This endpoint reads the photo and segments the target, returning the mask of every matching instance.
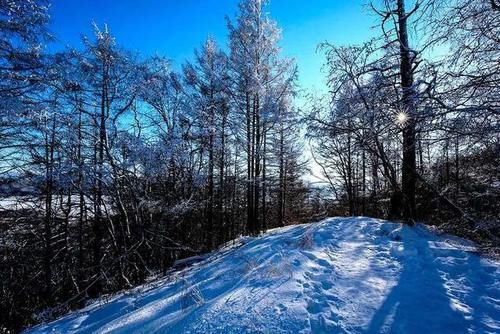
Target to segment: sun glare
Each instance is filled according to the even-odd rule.
[[[400,126],[404,126],[407,122],[409,118],[408,114],[405,112],[400,112],[396,114],[396,118],[395,120],[396,124]]]

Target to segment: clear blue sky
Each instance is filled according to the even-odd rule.
[[[234,17],[237,11],[238,0],[52,0],[51,11],[52,22],[51,29],[58,39],[57,44],[81,47],[81,34],[91,35],[91,21],[101,25],[106,22],[119,44],[128,49],[137,51],[146,56],[157,53],[172,59],[176,68],[192,55],[194,50],[210,35],[214,36],[221,46],[226,45],[227,35],[225,16]],[[316,52],[317,44],[323,41],[338,44],[348,44],[357,43],[369,39],[374,32],[371,28],[375,19],[364,6],[367,0],[271,0],[268,9],[272,18],[277,21],[283,32],[281,45],[284,55],[295,58],[299,67],[299,79],[301,87],[306,89],[323,88],[323,76],[320,72],[324,57]]]

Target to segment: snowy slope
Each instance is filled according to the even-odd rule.
[[[500,333],[500,263],[482,258],[475,254],[473,245],[463,240],[447,236],[437,236],[422,226],[411,227],[363,217],[351,218],[332,218],[316,224],[295,226],[271,231],[262,237],[240,239],[240,247],[228,248],[213,254],[210,258],[179,273],[175,277],[129,291],[104,302],[94,304],[81,311],[73,313],[52,323],[34,328],[31,333],[310,333]]]

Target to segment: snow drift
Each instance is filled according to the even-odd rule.
[[[357,217],[353,218],[331,218],[315,224],[296,226],[273,230],[258,238],[240,238],[235,245],[213,253],[203,261],[152,284],[148,284],[96,303],[53,322],[33,328],[30,333],[272,333],[500,333],[500,263],[477,256],[473,243],[453,237],[436,235],[423,226],[410,227],[375,219]]]

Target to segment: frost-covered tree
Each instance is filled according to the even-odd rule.
[[[480,206],[473,198],[495,198],[499,195],[494,186],[498,169],[498,159],[491,159],[492,152],[498,152],[497,55],[499,48],[497,35],[499,14],[495,1],[444,1],[422,0],[418,1],[374,1],[371,8],[379,15],[381,32],[378,38],[358,46],[343,47],[323,44],[327,59],[329,94],[327,103],[311,103],[308,128],[314,147],[314,156],[319,163],[339,202],[339,208],[350,213],[360,212],[393,218],[404,217],[408,222],[415,218],[446,223],[442,225],[459,231],[487,243],[497,239],[490,224],[480,235],[474,231],[487,222],[498,222],[498,215],[492,214],[497,205]],[[470,163],[470,159],[480,159],[490,172]]]
[[[222,190],[224,185],[224,156],[226,149],[225,139],[227,135],[228,105],[228,97],[227,93],[229,82],[227,71],[227,58],[217,47],[215,40],[209,37],[200,50],[195,52],[195,62],[185,64],[184,69],[185,82],[189,88],[188,93],[191,106],[196,114],[196,123],[199,133],[199,139],[203,151],[207,150],[206,165],[207,192],[206,197],[207,205],[205,232],[207,236],[206,247],[211,248],[215,240],[221,241],[223,211],[222,213],[223,202]],[[220,200],[216,201],[215,175],[216,160],[219,161],[219,181],[217,194]],[[218,211],[216,216],[214,208],[218,201]],[[214,219],[217,215],[217,226],[214,226]]]
[[[258,0],[245,0],[240,2],[240,11],[235,24],[229,23],[230,39],[230,52],[231,69],[233,73],[233,101],[245,127],[241,129],[246,135],[241,141],[247,156],[247,196],[247,229],[250,234],[257,234],[265,224],[261,202],[262,187],[266,185],[263,178],[266,173],[265,159],[268,129],[276,124],[276,105],[290,93],[289,86],[294,77],[294,69],[290,60],[279,58],[280,50],[278,44],[280,37],[280,31],[275,22],[269,18],[265,10],[266,1]]]
[[[131,55],[124,52],[115,46],[115,41],[107,26],[101,29],[94,24],[94,39],[83,38],[86,49],[81,62],[82,71],[85,75],[86,87],[90,93],[86,102],[91,105],[91,118],[94,126],[93,139],[95,141],[93,162],[94,168],[92,179],[94,186],[92,197],[94,213],[93,222],[93,261],[97,277],[102,274],[102,244],[107,224],[104,210],[108,210],[104,199],[107,195],[117,200],[112,203],[125,220],[126,228],[130,228],[126,210],[121,199],[123,188],[119,183],[115,183],[113,187],[104,187],[121,176],[121,171],[116,161],[114,153],[114,146],[119,118],[131,108],[136,96],[134,83],[135,67],[130,59]],[[129,247],[126,240],[122,240],[124,244],[115,247]],[[93,286],[99,291],[99,279]],[[110,230],[114,230],[113,225]]]
[[[50,38],[47,28],[49,18],[47,1],[31,0],[1,0],[0,5],[0,111],[1,116],[0,123],[0,158],[5,162],[10,161],[14,162],[19,157],[20,143],[16,141],[18,133],[29,120],[29,114],[37,107],[33,105],[32,94],[42,89],[46,75],[46,69],[43,54],[45,44]],[[0,173],[14,171],[3,165],[0,169]]]

